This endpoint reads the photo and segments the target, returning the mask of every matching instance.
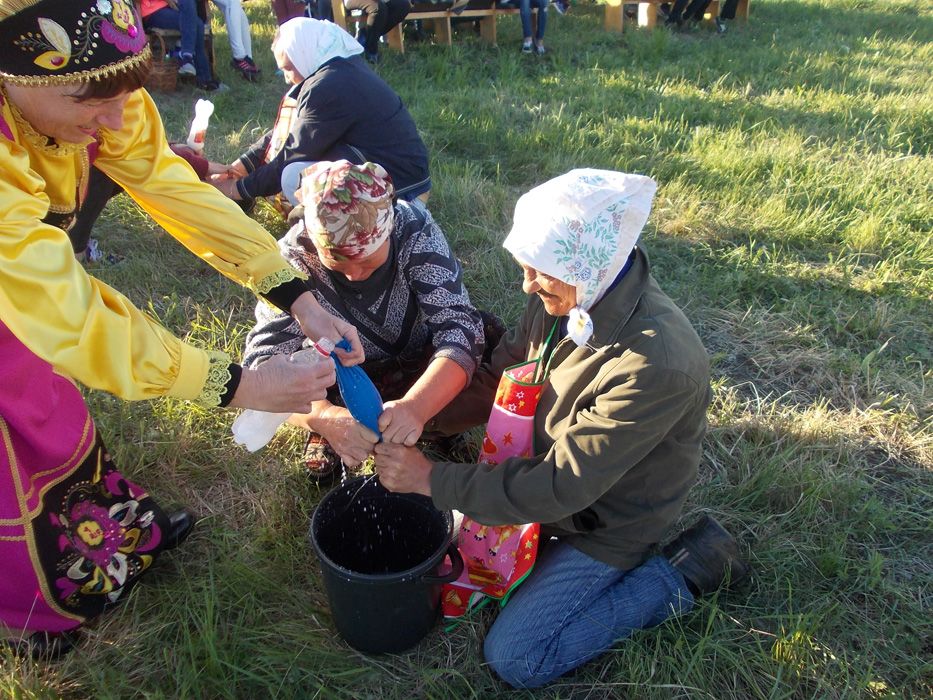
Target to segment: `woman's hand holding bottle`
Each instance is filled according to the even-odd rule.
[[[275,413],[307,413],[311,408],[312,403],[325,398],[329,387],[337,381],[333,360],[329,357],[321,357],[319,361],[310,363],[301,359],[302,353],[317,352],[313,350],[304,350],[291,357],[280,355],[271,358],[254,369],[244,369],[239,385],[229,406],[240,408],[246,408]]]

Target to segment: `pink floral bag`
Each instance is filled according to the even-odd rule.
[[[464,515],[458,534],[458,546],[464,561],[464,572],[455,582],[443,586],[442,607],[445,618],[458,618],[493,599],[504,605],[510,595],[531,571],[536,559],[540,529],[539,523],[485,526]],[[479,459],[479,463],[496,464],[513,456],[528,457],[533,455],[534,416],[545,380],[534,381],[540,362],[539,358],[506,368],[501,377],[487,426]],[[546,348],[554,332],[555,324],[546,342]]]

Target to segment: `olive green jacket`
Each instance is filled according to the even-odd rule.
[[[687,318],[651,277],[647,258],[640,249],[629,272],[590,312],[595,330],[587,346],[579,349],[568,336],[554,344],[549,376],[534,418],[536,457],[510,458],[497,465],[436,463],[431,474],[432,497],[436,507],[458,509],[484,525],[541,522],[544,534],[559,536],[590,557],[627,570],[640,564],[678,518],[698,470],[710,396],[708,356]],[[455,432],[487,421],[500,376],[505,368],[540,356],[555,319],[546,313],[539,298],[532,296],[518,326],[499,343],[490,363],[477,370],[470,386],[436,418],[436,427],[445,432]]]

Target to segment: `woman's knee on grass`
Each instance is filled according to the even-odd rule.
[[[494,624],[487,635],[484,644],[484,657],[486,662],[503,681],[516,688],[529,688],[541,686],[551,680],[550,674],[542,673],[542,663],[547,644],[527,644],[510,634],[500,626]]]

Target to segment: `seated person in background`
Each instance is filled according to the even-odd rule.
[[[519,10],[523,33],[522,53],[529,53],[533,52],[538,55],[543,55],[545,51],[543,40],[547,22],[549,0],[518,0]],[[536,20],[537,24],[532,44],[532,15],[531,10],[532,6],[538,7],[538,11]]]
[[[407,200],[427,196],[431,186],[427,149],[401,99],[361,58],[362,48],[348,33],[334,23],[307,18],[289,20],[279,28],[273,43],[273,53],[291,87],[282,101],[273,129],[230,166],[213,163],[214,183],[223,193],[237,201],[282,193],[294,207],[302,171],[312,162],[344,159],[354,163],[377,162],[388,172],[396,188],[396,198]]]
[[[497,7],[508,9],[518,8],[523,32],[523,40],[521,52],[527,54],[534,53],[538,55],[546,54],[543,39],[547,22],[547,13],[550,0],[499,0]],[[532,7],[536,7],[538,11],[536,20],[537,24],[533,38],[532,21]]]
[[[242,0],[212,0],[223,12],[232,55],[231,65],[235,70],[239,71],[244,78],[250,81],[254,80],[259,76],[260,70],[253,61],[250,25],[242,4]]]
[[[382,394],[386,407],[378,423],[384,440],[414,445],[427,422],[468,384],[485,346],[484,319],[472,305],[462,281],[462,271],[441,230],[421,202],[392,202],[393,186],[383,167],[370,163],[359,166],[343,161],[318,163],[308,168],[302,181],[303,222],[296,224],[279,243],[283,255],[295,268],[309,276],[309,288],[326,310],[356,325],[367,357],[363,366]],[[332,391],[328,400],[316,402],[309,414],[292,416],[291,422],[310,431],[305,458],[311,477],[325,482],[335,475],[341,457],[347,466],[359,465],[371,452],[377,436],[356,422],[338,402],[340,396]],[[256,305],[257,324],[247,337],[243,366],[252,368],[276,354],[292,354],[306,338],[292,318],[266,305]]]
[[[658,8],[666,18],[665,25],[681,28],[686,21],[695,23],[702,21],[712,0],[675,0],[674,4],[664,3]],[[731,20],[735,18],[738,0],[726,0],[720,6],[720,13],[713,19],[718,33],[722,34],[726,32],[725,20]]]
[[[534,569],[501,612],[484,640],[485,661],[507,682],[516,687],[539,687],[602,653],[638,629],[657,625],[670,616],[691,610],[695,596],[717,587],[727,577],[736,582],[745,573],[734,539],[710,517],[656,555],[652,550],[678,518],[697,475],[711,394],[707,354],[688,320],[651,276],[646,254],[634,245],[649,213],[656,183],[647,177],[597,170],[575,170],[531,190],[517,203],[513,228],[503,244],[523,269],[523,290],[530,296],[522,319],[474,374],[472,384],[431,423],[442,431],[459,431],[486,421],[504,368],[538,357],[545,376],[534,418],[534,457],[510,457],[496,465],[431,462],[417,449],[385,442],[375,446],[376,469],[382,484],[392,491],[428,494],[439,509],[456,509],[485,525],[540,522],[543,547]]]
[[[363,45],[365,58],[371,63],[379,63],[378,48],[380,38],[386,34],[405,19],[411,8],[411,3],[407,0],[344,0],[347,10],[362,10],[364,20],[357,35],[357,40]]]
[[[181,37],[181,47],[178,72],[180,76],[195,76],[199,87],[205,90],[214,91],[220,88],[220,83],[214,79],[204,45],[205,27],[204,22],[198,15],[195,0],[141,0],[140,8],[144,29],[168,29],[180,31]]]
[[[731,21],[735,19],[738,5],[738,0],[726,0],[720,6],[719,14],[714,19],[718,34],[724,34],[727,30],[726,22]]]

